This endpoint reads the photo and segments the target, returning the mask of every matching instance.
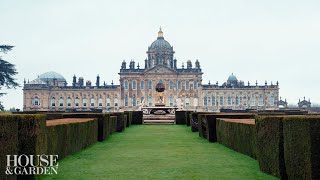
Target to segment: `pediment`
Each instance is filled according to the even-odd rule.
[[[145,74],[177,74],[177,72],[176,71],[172,69],[167,67],[167,66],[162,65],[158,65],[154,67],[146,71],[145,70]]]

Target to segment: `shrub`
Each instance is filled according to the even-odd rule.
[[[256,158],[256,130],[254,122],[252,118],[253,124],[245,121],[247,120],[235,121],[237,122],[227,119],[217,119],[216,122],[216,128],[217,142],[226,146],[236,151],[254,158]]]
[[[289,179],[320,179],[320,116],[293,116],[291,117],[285,117],[283,121],[284,145],[284,156],[287,174]]]
[[[176,111],[175,114],[175,120],[176,124],[180,125],[184,124],[182,125],[186,124],[186,111]]]
[[[186,111],[186,125],[189,126],[190,126],[190,114],[193,112],[191,111]]]
[[[6,159],[6,155],[17,155],[18,153],[18,125],[17,116],[1,114],[0,117],[0,145],[1,143],[0,152],[0,179],[16,179],[15,175],[11,176],[7,176],[5,173],[5,169],[7,161]]]
[[[126,117],[124,113],[122,112],[115,112],[117,113],[112,113],[109,115],[113,116],[117,116],[116,127],[116,131],[119,132],[123,132],[125,130],[126,124],[126,120],[125,116]]]
[[[111,130],[111,134],[112,133],[116,132],[117,128],[117,116],[112,116],[110,115]]]
[[[192,112],[190,115],[190,121],[191,131],[193,132],[197,132],[198,130],[198,113],[196,112]]]
[[[257,116],[256,119],[256,130],[257,134],[256,139],[257,157],[258,163],[259,161],[260,170],[266,173],[285,179],[287,178],[285,165],[284,162],[284,156],[283,143],[284,145],[283,136],[283,116]]]
[[[112,133],[111,134],[111,129],[108,127],[110,126],[108,122],[109,120],[110,115],[109,114],[97,113],[67,113],[62,115],[64,116],[62,117],[67,118],[96,118],[98,121],[98,133],[97,140],[99,141],[103,141],[109,137]]]
[[[126,127],[129,127],[132,123],[132,113],[134,112],[128,111],[123,112],[127,115],[127,122]]]
[[[95,143],[97,141],[98,129],[98,119],[88,119],[87,121],[83,121],[75,123],[68,123],[68,120],[62,123],[54,125],[47,126],[47,135],[48,153],[50,154],[59,155],[59,160],[84,148],[91,144]]]
[[[132,114],[132,124],[143,124],[143,112],[141,111],[133,111]]]

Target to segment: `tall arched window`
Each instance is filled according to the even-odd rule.
[[[133,95],[132,100],[132,106],[135,107],[136,105],[136,97],[137,96]]]
[[[184,83],[186,83],[186,90],[189,90],[190,89],[190,85],[188,80]]]
[[[170,107],[173,107],[173,95],[170,95],[169,102]]]
[[[55,97],[52,97],[51,100],[51,106],[54,107],[55,107],[55,102],[56,104]]]
[[[239,104],[239,97],[237,95],[235,99],[236,106],[240,105]]]
[[[109,107],[111,106],[110,98],[108,97],[106,100],[106,106]]]
[[[77,96],[75,99],[75,107],[78,107],[79,105],[79,98]]]
[[[179,79],[177,82],[177,83],[178,88],[177,86],[178,90],[181,90],[181,81]]]
[[[69,96],[67,99],[67,106],[70,107],[71,107],[71,98]]]
[[[245,95],[243,98],[243,105],[246,106],[247,104],[247,99]]]
[[[62,96],[61,98],[60,96],[59,102],[59,106],[62,107],[64,106],[64,102],[62,101],[64,101]]]
[[[119,102],[117,98],[115,98],[114,101],[114,106],[117,107],[119,106]]]
[[[231,103],[231,97],[229,95],[227,101],[228,99],[228,104],[230,107]]]
[[[82,106],[85,107],[86,107],[87,103],[86,97],[83,97],[82,102]]]
[[[132,89],[135,90],[136,90],[136,84],[137,84],[135,80],[133,81],[132,82]]]
[[[220,106],[223,106],[224,104],[224,100],[223,96],[220,96]]]
[[[90,106],[93,107],[95,106],[95,100],[93,96],[90,100]]]
[[[204,101],[203,105],[206,106],[208,105],[207,97],[205,95],[204,100]]]
[[[212,96],[212,107],[214,107],[216,102],[216,100],[215,96]]]
[[[101,107],[102,107],[102,100],[101,96],[98,100],[98,106]]]
[[[263,96],[261,94],[259,97],[259,105],[262,106],[263,106],[264,102],[263,101]]]
[[[40,104],[40,100],[37,96],[33,98],[32,101],[32,105],[35,106],[39,106]]]
[[[127,90],[128,90],[128,81],[124,81],[124,89]]]
[[[141,81],[140,84],[140,89],[143,90],[144,90],[144,85],[145,87],[144,82],[145,81]]]
[[[251,106],[255,106],[255,96],[253,94],[251,97]]]
[[[194,89],[197,89],[198,84],[197,86],[197,80],[194,80]]]
[[[152,81],[150,79],[148,82],[148,89],[151,90],[152,90]]]
[[[124,100],[124,106],[127,107],[128,105],[128,97],[129,96],[125,95]]]
[[[169,85],[169,89],[172,90],[173,90],[174,84],[172,80],[170,80]]]
[[[270,94],[270,98],[269,103],[270,101],[270,106],[274,106],[274,95],[272,94]]]
[[[152,105],[152,97],[150,96],[148,96],[148,106],[151,107]]]

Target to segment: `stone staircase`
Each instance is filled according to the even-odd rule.
[[[175,124],[175,116],[173,115],[144,115],[143,118],[143,124]]]

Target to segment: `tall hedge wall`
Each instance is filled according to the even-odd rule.
[[[17,155],[18,153],[18,125],[17,116],[10,115],[6,115],[2,114],[1,116],[0,114],[0,145],[1,143],[0,152],[0,179],[16,179],[15,175],[11,176],[7,176],[5,173],[6,165],[7,164],[6,155]]]
[[[59,155],[59,160],[84,148],[89,145],[94,143],[97,141],[98,129],[98,119],[93,119],[88,121],[84,122],[64,124],[53,125],[51,126],[47,126],[47,140],[48,154]]]
[[[256,131],[255,124],[247,124],[243,123],[226,121],[223,119],[217,119],[216,123],[217,141],[221,144],[243,154],[245,154],[251,157],[256,158]]]
[[[7,164],[6,163],[6,159],[3,159],[3,154],[6,153],[5,155],[19,155],[23,154],[30,155],[47,154],[46,129],[45,115],[28,115],[24,114],[8,115],[2,114],[0,117],[0,124],[1,122],[0,131],[0,141],[1,145],[0,150],[0,164],[1,173],[0,171],[0,177],[6,179],[14,179],[17,177],[11,176],[9,177],[2,173],[6,171],[2,171],[3,165]],[[35,176],[20,176],[17,178],[26,179],[33,179]]]
[[[198,113],[196,112],[192,112],[190,115],[190,121],[191,131],[194,132],[198,132]]]
[[[181,125],[185,125],[186,123],[186,111],[176,111],[175,114],[175,120],[176,124]]]
[[[256,116],[256,128],[257,134],[256,138],[257,142],[257,159],[259,163],[260,170],[266,173],[285,179],[287,178],[284,156],[283,143],[284,145],[283,136],[283,116]]]
[[[98,133],[97,140],[99,141],[103,141],[109,137],[112,133],[112,129],[108,127],[111,125],[109,124],[110,118],[110,114],[98,113],[65,113],[67,114],[63,114],[63,118],[96,118],[98,121]]]
[[[294,116],[292,117],[286,117],[283,119],[284,147],[284,155],[287,174],[289,179],[320,179],[320,116],[302,116],[300,117]]]
[[[126,115],[125,116],[124,112],[113,112],[115,113],[110,113],[111,116],[117,116],[116,131],[119,132],[123,132],[125,130],[127,122]]]
[[[127,116],[127,122],[126,127],[129,127],[132,123],[132,113],[134,112],[130,111],[126,111],[124,112]]]
[[[132,124],[143,124],[143,112],[141,111],[133,111],[132,114]]]
[[[189,126],[190,126],[190,114],[194,111],[186,111],[186,125]]]
[[[110,124],[112,128],[111,129],[111,133],[112,133],[116,132],[117,126],[117,116],[114,116],[110,115]]]

